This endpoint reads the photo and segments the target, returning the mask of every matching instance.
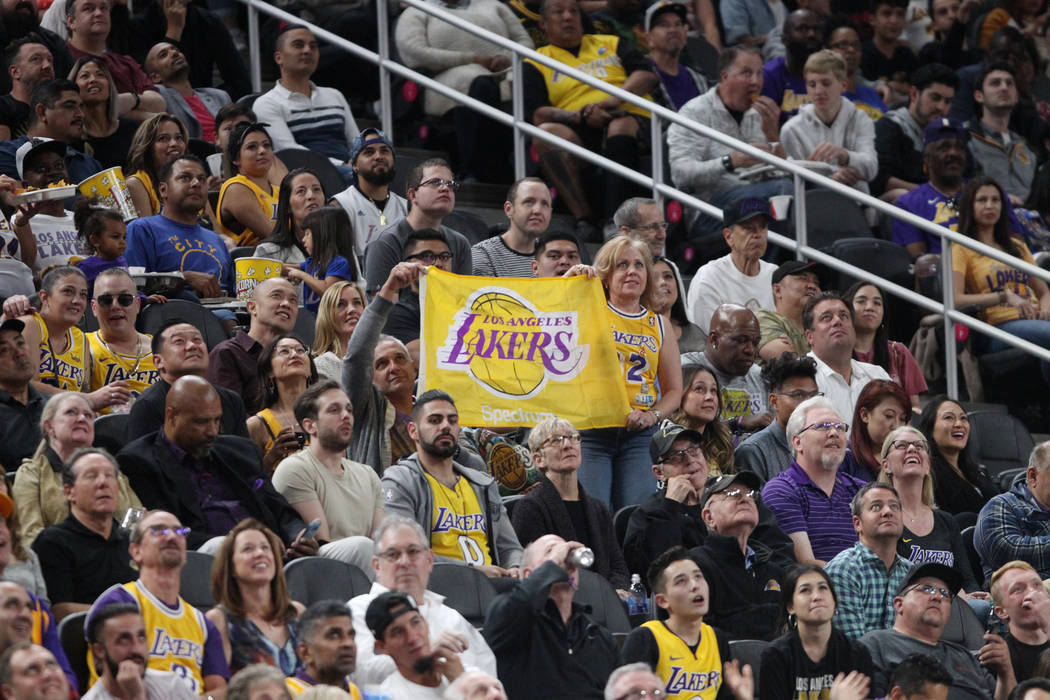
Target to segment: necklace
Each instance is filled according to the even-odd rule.
[[[387,197],[380,200],[375,199],[366,193],[359,187],[359,191],[369,200],[379,213],[380,225],[385,226],[387,223],[384,211],[386,202],[390,199],[389,191]],[[380,207],[378,202],[383,202],[384,206]]]
[[[128,373],[127,378],[133,377],[138,369],[144,354],[142,346],[142,339],[140,335],[136,333],[135,357],[135,361]],[[109,344],[104,338],[100,330],[98,336],[99,340],[107,351],[116,358],[121,358],[122,354],[112,349]],[[122,356],[127,358],[127,355]]]

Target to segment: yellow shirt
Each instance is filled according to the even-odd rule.
[[[286,687],[293,698],[298,696],[314,685],[301,678],[297,677],[286,677],[285,682]],[[353,700],[362,700],[361,692],[355,684],[349,682],[349,693]]]
[[[650,410],[659,397],[658,376],[659,355],[664,336],[663,320],[661,316],[645,309],[635,315],[620,311],[609,303],[607,315],[627,390],[628,399],[632,409]]]
[[[964,274],[966,293],[977,294],[1004,291],[1010,291],[1038,306],[1038,300],[1030,285],[1030,277],[1028,273],[960,245],[952,247],[953,271]],[[1001,304],[988,307],[980,311],[979,318],[992,325],[996,325],[1020,318],[1020,312],[1014,307]],[[1015,238],[1021,250],[1020,258],[1034,265],[1034,259],[1024,243]]]
[[[65,351],[58,354],[54,353],[46,324],[40,316],[36,314],[32,316],[37,322],[40,333],[40,361],[37,380],[65,391],[82,391],[86,386],[86,353],[87,347],[84,333],[78,328],[74,326],[67,331],[68,344]]]
[[[225,181],[221,188],[215,213],[217,226],[220,232],[225,234],[234,239],[238,246],[256,245],[270,234],[270,230],[258,232],[246,228],[239,234],[229,230],[223,220],[222,211],[223,199],[230,185],[237,183],[248,187],[257,198],[260,208],[266,217],[273,223],[276,219],[276,214],[279,189],[271,185],[269,192],[262,189],[247,177],[243,175],[237,175]]]
[[[268,431],[269,437],[263,451],[264,453],[271,448],[278,433],[284,428],[277,416],[272,410],[267,408],[255,414],[255,417],[259,418]],[[298,430],[298,425],[294,425],[292,430],[303,431]],[[305,444],[309,445],[309,438],[307,435]]]
[[[617,87],[622,87],[628,76],[617,53],[619,36],[584,33],[578,53],[574,54],[568,50],[550,45],[539,47],[537,52]],[[580,82],[544,65],[525,59],[539,70],[546,84],[550,103],[554,107],[570,111],[577,111],[585,105],[598,102],[609,97],[608,93]],[[625,102],[619,108],[644,117],[649,117],[649,111]],[[644,99],[651,99],[647,94]]]
[[[714,700],[723,681],[722,672],[722,660],[714,630],[705,623],[701,623],[700,639],[695,652],[679,637],[671,632],[662,621],[650,621],[643,624],[654,636],[659,650],[659,660],[653,672],[665,683],[665,697],[685,699],[703,698]]]
[[[98,388],[122,379],[128,383],[134,400],[147,388],[160,379],[159,371],[155,368],[150,342],[140,343],[139,354],[135,356],[122,354],[115,351],[102,339],[100,330],[86,335],[92,356],[92,387]],[[99,413],[109,413],[111,408],[106,408]]]
[[[132,175],[141,181],[148,195],[152,215],[157,215],[160,211],[160,203],[150,176],[145,170],[139,170]]]
[[[433,494],[433,513],[431,527],[431,544],[434,554],[464,561],[474,565],[490,565],[492,561],[485,526],[486,516],[472,487],[465,478],[459,477],[453,490],[438,481],[428,473],[424,472]]]

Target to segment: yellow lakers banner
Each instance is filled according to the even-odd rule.
[[[494,427],[532,426],[554,414],[570,421],[577,428],[622,427],[629,410],[625,386],[607,320],[606,303],[600,282],[585,277],[524,279],[462,276],[431,268],[421,280],[422,318],[420,381],[424,390],[441,388],[456,400],[461,425]]]

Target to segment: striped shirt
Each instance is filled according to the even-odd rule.
[[[472,245],[473,274],[478,276],[501,277],[521,277],[530,278],[534,277],[531,264],[534,259],[533,254],[526,254],[520,253],[510,248],[503,239],[501,234]]]
[[[349,160],[351,142],[358,133],[358,128],[348,104],[342,94],[335,89],[317,86],[312,83],[310,95],[290,91],[278,81],[272,89],[258,98],[252,106],[259,121],[268,124],[267,131],[272,140],[275,153],[290,148],[303,148],[319,152],[340,163],[344,163]]]
[[[815,558],[822,561],[829,561],[840,552],[857,542],[857,535],[854,529],[850,507],[853,496],[867,483],[839,470],[830,498],[817,486],[797,463],[793,461],[790,467],[770,480],[762,490],[762,499],[773,512],[782,531],[789,535],[796,532],[807,532]]]

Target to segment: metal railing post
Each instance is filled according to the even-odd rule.
[[[377,16],[378,50],[381,61],[379,65],[380,81],[380,118],[383,130],[392,141],[396,138],[393,129],[391,75],[385,64],[390,57],[389,17],[387,0],[376,0]]]
[[[653,198],[660,203],[663,199],[660,193],[660,187],[663,183],[664,166],[663,149],[663,123],[660,117],[656,114],[651,114],[650,124],[651,134],[651,161],[652,165],[651,172],[651,176],[653,180]]]
[[[514,119],[513,126],[513,148],[515,181],[525,177],[526,169],[525,136],[520,127],[524,119],[522,57],[516,52],[511,54],[512,68],[511,76],[512,84],[512,114]]]
[[[807,228],[805,198],[806,182],[798,172],[793,175],[794,189],[794,197],[792,205],[793,215],[795,226],[795,239],[800,247],[796,252],[796,258],[802,260],[805,256],[801,248],[807,245]]]
[[[959,396],[957,352],[957,346],[955,332],[955,322],[950,316],[950,312],[955,310],[954,295],[954,282],[952,258],[952,242],[945,237],[942,241],[942,251],[940,259],[942,282],[944,312],[944,337],[946,392],[953,400],[957,400]]]
[[[250,75],[252,91],[257,93],[261,91],[262,84],[261,77],[261,63],[259,29],[259,19],[254,0],[245,0],[247,7],[248,37],[248,42],[250,61]]]

